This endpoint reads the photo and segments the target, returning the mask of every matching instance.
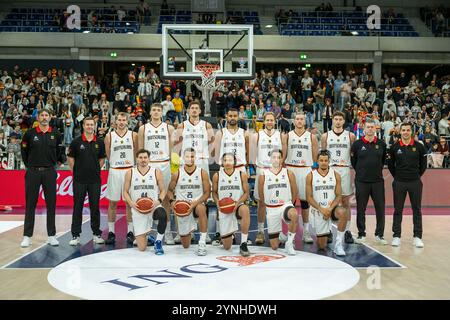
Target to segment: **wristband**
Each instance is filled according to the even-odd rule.
[[[313,169],[315,169],[319,167],[318,162],[314,162],[312,166]]]

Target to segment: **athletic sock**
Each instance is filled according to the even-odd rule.
[[[347,221],[345,231],[350,231],[350,229],[351,221]]]
[[[287,241],[288,243],[292,243],[294,240],[296,233],[288,232],[288,237]]]
[[[341,244],[342,242],[344,237],[345,231],[341,231],[337,230],[336,243],[337,245],[338,243]]]
[[[165,232],[167,233],[171,232],[171,228],[170,221],[168,221],[166,227]]]
[[[162,241],[163,240],[164,234],[162,234],[158,233],[157,236],[156,241]]]
[[[248,238],[248,234],[246,234],[242,233],[241,236],[241,244],[244,243],[246,243]]]
[[[304,230],[309,232],[309,224],[310,226],[309,222],[307,222],[303,224]]]
[[[108,222],[109,233],[110,232],[115,233],[115,222]]]
[[[133,224],[132,222],[128,222],[127,227],[128,225],[127,230],[128,228],[127,233],[131,232],[133,233],[134,231]]]
[[[264,222],[258,222],[258,232],[264,232]]]
[[[200,232],[200,237],[199,242],[204,243],[206,243],[206,237],[207,233],[206,232],[202,232],[201,234]]]

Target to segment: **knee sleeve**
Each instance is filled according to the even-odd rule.
[[[153,214],[153,220],[158,220],[157,231],[159,234],[164,234],[167,224],[167,219],[166,212],[164,208],[160,207],[155,210]]]

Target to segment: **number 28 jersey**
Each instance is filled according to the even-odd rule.
[[[134,158],[134,153],[133,138],[132,131],[128,130],[127,131],[124,136],[119,136],[114,130],[110,134],[111,142],[109,163],[111,168],[124,168],[131,167],[135,165]]]

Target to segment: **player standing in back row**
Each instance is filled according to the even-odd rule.
[[[115,227],[117,204],[120,200],[122,196],[125,177],[126,172],[135,165],[135,150],[137,150],[137,133],[128,130],[128,114],[121,112],[116,117],[116,129],[105,136],[105,148],[110,167],[108,177],[106,197],[109,201],[108,214],[108,224],[109,230],[108,237],[105,244],[115,244]],[[126,205],[126,215],[128,227],[127,234],[127,242],[132,245],[135,239],[134,234],[131,211],[130,207]]]
[[[354,134],[348,131],[344,130],[345,116],[342,112],[337,111],[333,114],[332,123],[332,130],[329,131],[323,134],[321,138],[321,149],[330,151],[330,165],[334,170],[340,174],[342,187],[342,206],[350,213],[350,205],[349,203],[350,197],[353,193],[351,185],[350,167],[351,165],[351,147],[356,138]],[[345,232],[345,243],[354,243],[354,240],[350,230],[351,216],[349,213],[349,218],[346,225]]]
[[[228,110],[226,117],[226,127],[221,130],[217,131],[215,138],[215,150],[219,150],[219,153],[216,153],[216,162],[223,166],[223,161],[222,161],[224,154],[229,153],[233,154],[236,159],[234,168],[239,172],[246,173],[246,167],[249,162],[249,133],[245,130],[238,127],[239,114],[237,109],[232,108]],[[216,219],[216,234],[213,240],[213,245],[220,245],[220,225]]]
[[[298,191],[298,196],[301,202],[303,225],[303,241],[306,243],[313,243],[309,229],[309,205],[306,199],[306,193],[305,189],[306,177],[311,170],[312,166],[316,164],[318,151],[318,141],[316,137],[306,130],[305,125],[305,115],[302,113],[296,113],[294,119],[295,129],[286,134],[282,134],[283,149],[287,150],[284,162],[289,171],[290,171],[295,175]]]
[[[180,154],[183,162],[184,158],[184,151],[193,148],[196,156],[195,161],[195,166],[204,169],[209,178],[209,160],[210,150],[212,150],[212,144],[214,141],[214,132],[211,124],[206,121],[200,119],[201,110],[199,101],[193,101],[189,103],[187,112],[188,114],[188,119],[179,125],[177,128],[174,140],[176,145],[181,142],[181,150]],[[207,233],[206,243],[211,243],[211,239]],[[179,239],[179,236],[176,237],[176,243]]]
[[[174,127],[162,121],[162,105],[158,103],[154,103],[151,107],[150,112],[151,119],[148,123],[139,128],[138,137],[138,148],[148,150],[150,154],[149,159],[149,163],[151,167],[157,168],[161,171],[163,179],[165,191],[167,192],[171,178],[170,159],[171,152],[173,145],[171,138],[173,135]],[[167,224],[165,232],[165,243],[169,245],[175,244],[170,227],[170,206],[167,197],[164,198],[162,204],[167,213]]]

